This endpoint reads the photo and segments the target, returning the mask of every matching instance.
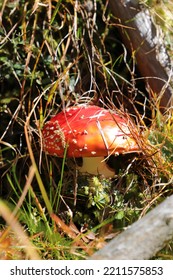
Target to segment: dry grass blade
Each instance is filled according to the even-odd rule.
[[[40,259],[40,255],[38,254],[37,250],[34,246],[30,241],[28,236],[21,225],[20,224],[17,219],[14,215],[10,210],[8,206],[2,201],[0,201],[0,214],[6,222],[11,228],[15,234],[19,242],[26,254],[26,258],[28,258],[32,260],[38,260]]]
[[[88,252],[87,244],[82,240],[81,239],[82,237],[79,232],[79,236],[75,231],[76,230],[74,230],[63,222],[58,216],[53,213],[52,212],[51,217],[55,222],[58,226],[63,232],[65,234],[69,237],[74,241],[71,249],[73,249],[74,246],[76,246],[83,249],[83,250]]]

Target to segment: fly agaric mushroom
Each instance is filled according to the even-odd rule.
[[[101,174],[107,177],[112,177],[115,175],[115,171],[107,166],[105,161],[105,157],[107,158],[111,155],[116,155],[139,151],[139,148],[130,130],[130,120],[116,113],[97,106],[88,105],[77,105],[79,106],[70,107],[59,113],[48,121],[44,126],[42,131],[43,139],[43,149],[46,153],[63,158],[65,149],[67,149],[66,153],[67,157],[76,158],[82,157],[83,161],[82,167],[78,167],[79,171],[83,173],[87,173],[95,175]]]

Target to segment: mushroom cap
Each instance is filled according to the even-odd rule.
[[[48,121],[44,126],[42,131],[43,139],[43,150],[49,154],[60,157],[64,157],[64,151],[67,147],[67,157],[93,157],[108,156],[114,154],[126,153],[140,150],[132,134],[130,120],[116,113],[97,106],[87,105],[89,106],[79,105],[78,106],[70,107],[59,113]]]

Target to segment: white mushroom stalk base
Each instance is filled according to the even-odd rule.
[[[114,177],[115,173],[115,171],[110,168],[109,167],[106,163],[104,157],[84,157],[83,159],[83,163],[82,167],[78,167],[76,168],[80,171],[78,172],[94,175],[102,175],[106,178],[110,178]]]

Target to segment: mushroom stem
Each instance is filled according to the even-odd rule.
[[[86,173],[94,175],[102,175],[106,178],[111,178],[115,175],[115,171],[108,166],[105,161],[104,157],[83,157],[83,163],[82,167],[77,167],[78,171],[82,173]]]

